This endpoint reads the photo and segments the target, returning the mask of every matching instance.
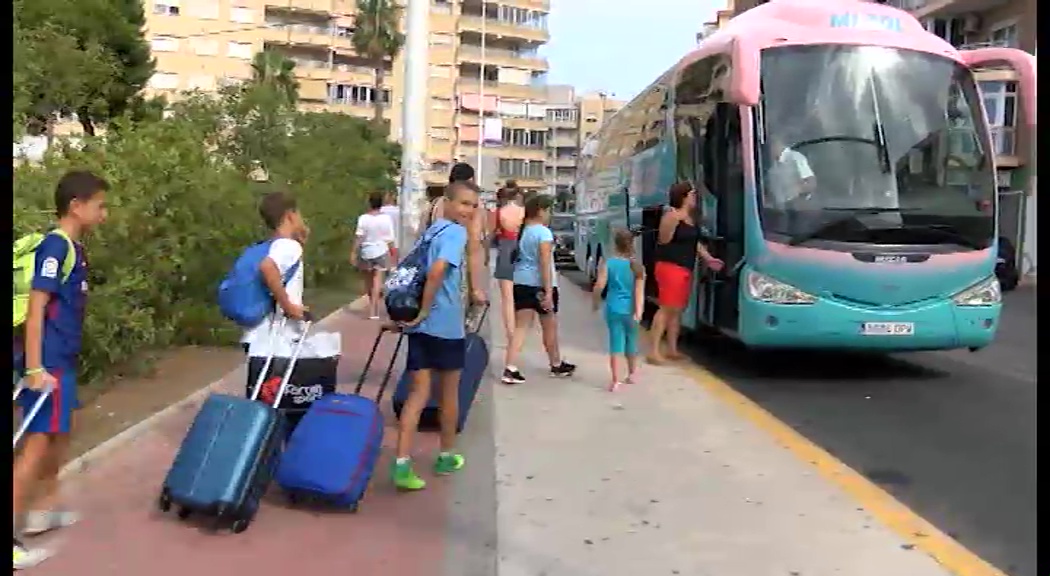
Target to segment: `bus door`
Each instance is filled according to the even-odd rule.
[[[740,109],[736,104],[718,103],[715,112],[708,121],[708,143],[704,163],[704,183],[716,200],[713,235],[708,244],[708,250],[726,264],[721,273],[706,272],[706,281],[702,284],[703,322],[723,330],[735,332],[738,328],[739,282],[738,266],[744,258],[744,184]]]

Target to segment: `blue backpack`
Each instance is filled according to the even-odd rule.
[[[218,293],[218,304],[223,316],[244,328],[252,328],[259,325],[275,308],[275,301],[263,278],[260,267],[264,259],[268,257],[270,246],[274,240],[270,239],[250,246],[240,255],[219,286]],[[282,280],[286,286],[300,266],[300,262],[296,262],[285,274]]]
[[[396,322],[408,322],[414,320],[420,313],[422,295],[429,267],[429,250],[431,242],[451,224],[447,224],[428,235],[429,229],[412,249],[388,275],[384,285],[385,291],[385,304],[389,318]]]

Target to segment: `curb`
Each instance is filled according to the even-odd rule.
[[[197,391],[140,421],[74,459],[63,466],[59,473],[59,479],[64,480],[89,470],[93,462],[103,458],[117,449],[136,439],[166,417],[194,403],[201,401],[221,386],[226,378],[232,373],[241,369],[237,368]],[[348,309],[356,311],[364,306],[367,297],[363,296],[354,300],[346,307],[336,310],[321,320],[318,324],[323,324]]]

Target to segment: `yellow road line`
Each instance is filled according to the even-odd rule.
[[[860,504],[876,519],[916,549],[925,552],[955,576],[1006,576],[1003,572],[988,563],[898,501],[891,495],[837,459],[707,370],[693,363],[682,367],[687,374],[714,396],[735,409],[746,419],[767,433],[801,460],[814,466],[823,477],[838,486]]]

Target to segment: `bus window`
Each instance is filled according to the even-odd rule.
[[[698,188],[705,187],[710,188],[709,177],[704,168],[709,148],[707,128],[717,100],[712,95],[714,74],[718,62],[724,58],[717,56],[697,61],[684,70],[675,88],[675,97],[674,118],[677,148],[676,161],[677,179],[690,181]]]

